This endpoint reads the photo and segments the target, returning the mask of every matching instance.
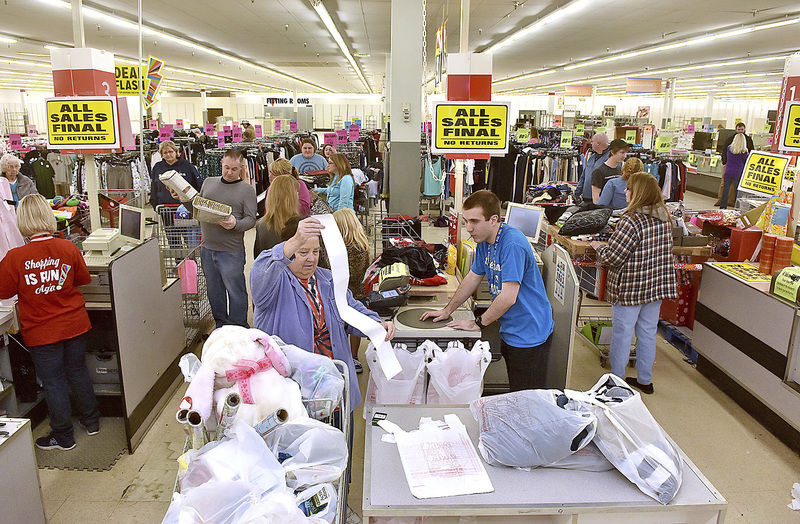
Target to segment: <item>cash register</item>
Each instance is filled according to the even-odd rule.
[[[84,250],[84,260],[88,267],[106,267],[114,258],[131,249],[145,240],[145,218],[143,209],[125,205],[119,205],[119,228],[102,228],[93,232],[83,241],[82,246]]]

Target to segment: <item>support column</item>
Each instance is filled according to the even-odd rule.
[[[555,93],[550,92],[552,93],[548,93],[548,113],[551,117],[555,115],[556,100],[556,96]]]
[[[707,94],[706,101],[703,116],[704,116],[703,123],[705,124],[709,124],[712,122],[713,114],[714,96],[714,93],[715,92],[711,91]]]
[[[23,130],[20,132],[28,132],[26,127],[29,123],[28,115],[27,112],[26,91],[25,89],[20,89],[20,98],[21,108],[23,116]]]
[[[201,97],[202,111],[202,121],[204,127],[208,121],[208,109],[207,96],[207,92],[205,88],[201,88],[200,93]]]
[[[662,118],[662,128],[666,128],[673,118],[675,87],[676,79],[672,78],[667,80],[668,84],[665,93]]]
[[[82,5],[82,0],[71,0],[72,7],[71,11],[72,13],[73,35],[73,44],[75,48],[81,48],[85,47],[85,38],[83,22]]]
[[[423,13],[421,0],[392,0],[391,11],[391,48],[392,53],[390,82],[391,146],[389,173],[390,213],[395,214],[417,215],[419,211],[420,185],[420,138],[422,106],[422,35]]]
[[[384,103],[383,112],[384,116],[387,120],[384,122],[379,122],[379,125],[386,131],[386,124],[391,113],[390,103],[391,99],[391,53],[387,53],[386,57],[384,87]],[[387,136],[384,140],[388,140]]]

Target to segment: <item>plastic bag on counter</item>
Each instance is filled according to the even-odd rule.
[[[430,379],[428,404],[467,404],[481,397],[483,389],[483,377],[491,360],[491,353],[488,342],[482,341],[476,341],[471,350],[467,350],[460,341],[451,341],[445,351],[431,341],[424,341],[425,349],[428,360],[427,369]],[[436,395],[431,395],[431,389],[435,390]]]
[[[332,483],[325,483],[311,487],[296,494],[296,503],[305,516],[317,518],[332,524],[336,518],[337,512],[338,494],[336,489]]]
[[[342,398],[344,385],[344,378],[331,359],[315,353],[309,352],[290,344],[285,344],[280,341],[280,348],[286,356],[292,368],[290,378],[296,382],[300,387],[302,398],[308,400],[331,399],[333,403],[312,402],[308,403],[309,416],[318,419],[328,418],[331,414],[331,410],[339,404]],[[277,342],[277,337],[273,337]]]
[[[375,387],[368,387],[367,401],[379,404],[417,404],[422,403],[424,395],[425,352],[417,348],[414,352],[408,351],[406,344],[393,344],[394,351],[402,368],[401,372],[391,379],[387,379],[380,366],[374,346],[370,343],[365,354],[370,370],[370,381]],[[370,398],[374,390],[374,401]]]
[[[587,471],[600,472],[612,470],[614,467],[605,457],[593,442],[591,442],[583,448],[560,460],[550,464],[546,467]]]
[[[348,465],[348,446],[344,433],[336,428],[311,418],[293,420],[281,425],[263,438],[267,446],[279,460],[286,475],[286,485],[295,490],[322,483],[337,481]]]
[[[164,518],[161,524],[231,524],[240,521],[240,517],[245,514],[252,504],[258,501],[260,496],[260,488],[244,481],[210,481],[186,493],[175,493]]]
[[[622,379],[612,374],[605,374],[588,392],[565,391],[574,402],[571,406],[594,414],[598,421],[594,442],[607,459],[645,494],[664,504],[669,503],[677,493],[682,482],[683,461],[677,449],[643,403],[640,394],[634,390]]]
[[[210,482],[235,481],[244,481],[259,488],[259,494],[278,489],[285,489],[285,471],[264,441],[253,428],[244,423],[238,422],[226,433],[227,439],[207,444],[198,453],[193,454],[180,481],[180,490],[183,495]]]
[[[521,390],[520,391],[482,398],[470,404],[470,410],[480,429],[478,449],[488,464],[518,467],[532,467],[547,466],[562,460],[586,446],[594,437],[598,419],[591,413],[569,410],[562,407],[569,401],[559,390]]]
[[[297,505],[295,496],[288,492],[278,492],[265,495],[260,501],[250,506],[237,520],[236,524],[325,524],[329,521],[315,517],[307,517]]]

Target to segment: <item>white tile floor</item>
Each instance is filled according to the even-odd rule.
[[[800,522],[800,513],[788,509],[792,484],[800,481],[800,458],[774,437],[730,399],[685,362],[681,353],[659,338],[654,374],[655,394],[645,397],[645,402],[657,420],[729,502],[728,523],[769,523]],[[109,472],[80,472],[39,470],[47,517],[51,523],[92,523],[96,522],[153,523],[160,521],[167,509],[176,473],[176,461],[183,444],[185,434],[174,419],[174,409],[184,390],[184,385],[176,391],[134,455],[124,455]],[[568,387],[579,389],[589,388],[605,370],[600,366],[597,354],[584,340],[577,336]],[[360,408],[355,414],[353,471],[349,503],[360,512],[362,489],[364,424]],[[688,207],[695,209],[710,208],[714,199],[690,194]],[[445,231],[426,227],[425,236],[434,240]],[[368,371],[359,377],[360,388],[365,391]],[[252,231],[246,240],[252,245]]]

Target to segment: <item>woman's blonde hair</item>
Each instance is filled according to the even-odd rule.
[[[351,167],[347,158],[344,154],[338,153],[332,154],[330,159],[331,163],[335,166],[337,175],[331,182],[330,185],[334,185],[338,183],[344,176],[348,175],[352,175]]]
[[[632,157],[627,159],[624,163],[622,167],[622,176],[623,180],[628,180],[632,174],[642,172],[644,168],[642,161],[636,157]]]
[[[21,165],[21,160],[14,155],[9,153],[4,153],[0,159],[0,174],[4,174],[9,164],[15,162],[19,165]]]
[[[298,181],[289,175],[282,175],[275,178],[270,185],[265,204],[265,213],[261,220],[265,221],[270,228],[276,233],[280,233],[290,217],[299,214]]]
[[[55,234],[57,227],[56,220],[51,208],[44,197],[39,194],[31,194],[22,198],[19,203],[17,210],[17,224],[21,234],[26,237],[30,237],[37,234],[46,233]]]
[[[730,147],[732,154],[742,154],[748,152],[746,140],[744,133],[737,133],[734,137]]]
[[[342,235],[345,245],[355,244],[369,254],[368,241],[362,226],[353,210],[349,208],[343,208],[334,212],[333,216],[338,227]]]
[[[295,178],[299,178],[296,169],[292,166],[290,161],[284,158],[281,158],[274,161],[269,167],[269,171],[275,176],[290,175]]]
[[[631,193],[629,204],[625,211],[625,214],[632,214],[637,212],[644,208],[649,207],[654,210],[660,208],[669,216],[669,213],[664,203],[663,197],[657,181],[653,176],[648,173],[642,172],[631,174],[627,181],[627,188]]]
[[[179,151],[178,147],[174,142],[170,140],[167,140],[160,143],[158,149],[159,154],[163,155],[163,153],[164,149],[168,148],[172,148],[176,153],[176,154],[180,152]]]

